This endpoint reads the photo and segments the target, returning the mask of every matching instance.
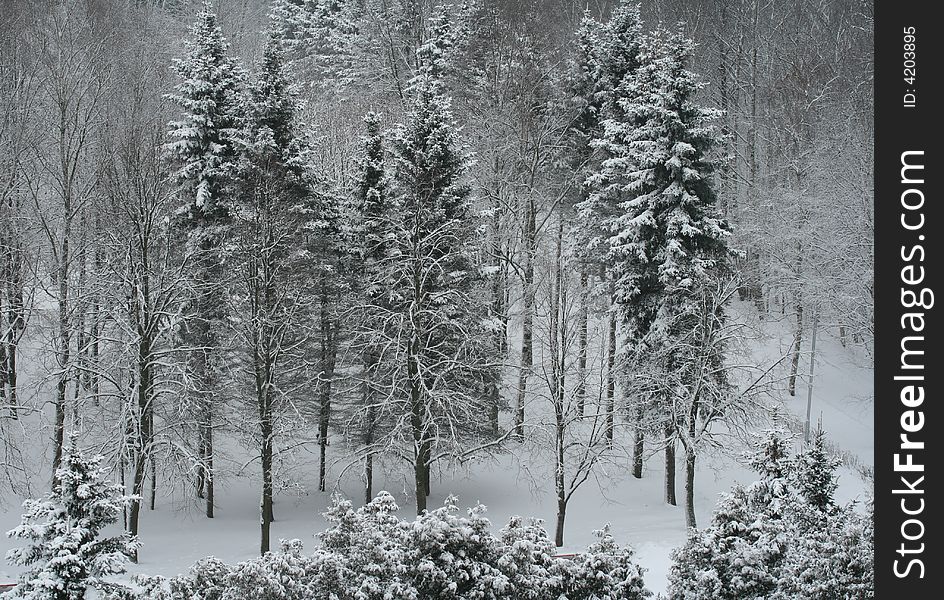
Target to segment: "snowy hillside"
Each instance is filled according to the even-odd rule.
[[[566,542],[560,553],[579,552],[594,540],[591,532],[610,522],[615,540],[635,547],[641,565],[648,569],[644,582],[654,592],[664,591],[671,550],[684,542],[686,528],[681,506],[667,506],[662,500],[663,471],[661,454],[648,458],[642,480],[632,479],[627,466],[600,471],[598,480],[577,491],[567,515]],[[252,472],[228,481],[219,494],[215,519],[205,519],[191,498],[161,496],[154,511],[142,516],[140,563],[130,571],[169,576],[184,572],[198,559],[211,555],[228,562],[247,560],[258,555],[258,482]],[[842,345],[828,333],[818,340],[812,419],[821,421],[836,452],[848,462],[840,471],[838,500],[865,499],[868,486],[857,471],[872,464],[872,372],[866,357]],[[494,530],[504,526],[512,515],[531,516],[544,519],[549,530],[553,527],[556,505],[548,467],[537,457],[514,455],[514,445],[507,454],[488,460],[470,463],[464,469],[435,478],[429,506],[438,508],[449,494],[458,495],[460,506],[486,505]],[[301,539],[309,548],[317,544],[313,536],[327,527],[323,516],[333,492],[317,493],[316,463],[312,461],[298,463],[295,474],[302,486],[277,495],[273,539]],[[696,511],[701,522],[707,522],[719,495],[728,491],[733,482],[750,482],[756,476],[736,458],[745,448],[731,448],[705,458],[696,483]],[[410,471],[388,469],[375,488],[388,490],[400,501],[402,518],[410,518]],[[754,350],[759,357],[774,356],[789,344],[789,332],[780,322],[764,323],[765,341]],[[783,401],[791,424],[802,439],[802,422],[806,409],[806,386],[803,382],[796,397]],[[0,529],[7,531],[19,521],[16,500],[6,497],[0,517]],[[357,477],[349,477],[338,492],[356,500],[361,496],[361,485]],[[246,460],[235,447],[228,459],[234,466]],[[749,316],[753,308],[738,304],[737,311]],[[10,540],[0,540],[0,551],[10,547]],[[17,572],[6,566],[8,576]]]

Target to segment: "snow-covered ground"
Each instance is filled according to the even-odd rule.
[[[648,460],[642,480],[633,479],[625,466],[614,465],[599,473],[600,484],[591,480],[575,494],[568,511],[563,552],[583,550],[593,539],[592,531],[610,522],[616,541],[634,546],[642,565],[647,569],[646,585],[655,592],[665,591],[670,551],[685,540],[684,508],[669,506],[662,501],[662,456],[657,454]],[[142,514],[140,562],[132,571],[169,576],[184,571],[196,560],[210,554],[231,563],[256,556],[258,545],[258,484],[253,473],[227,480],[217,494],[216,519],[206,519],[188,499],[160,497],[156,509]],[[813,420],[821,419],[832,445],[854,466],[870,467],[873,453],[872,372],[869,360],[858,351],[844,348],[826,331],[819,336],[812,406]],[[449,493],[459,496],[461,506],[480,502],[488,507],[488,515],[497,530],[514,514],[543,518],[552,529],[556,508],[549,467],[541,460],[507,454],[485,461],[467,464],[463,471],[433,481],[429,507],[438,507]],[[317,543],[313,535],[326,527],[322,515],[333,492],[317,493],[315,467],[302,464],[292,476],[305,485],[306,492],[278,496],[272,538],[301,538],[309,547]],[[727,491],[733,483],[753,481],[753,474],[735,459],[739,449],[702,458],[696,480],[696,513],[701,524],[707,522],[719,494]],[[764,339],[757,342],[751,353],[766,358],[782,355],[792,339],[786,322],[763,323]],[[389,470],[379,474],[374,489],[388,489],[401,502],[403,518],[411,515],[408,474]],[[841,468],[839,499],[864,498],[866,484],[853,468]],[[806,409],[806,379],[798,382],[797,396],[784,402],[792,423],[801,425]],[[7,495],[0,507],[0,530],[7,531],[19,521],[18,500]],[[359,483],[353,475],[344,481],[340,491],[354,498],[361,498]],[[17,574],[14,566],[0,568],[0,582]],[[5,553],[11,541],[0,537],[0,552]],[[801,361],[801,374],[808,370],[809,356]],[[682,493],[682,467],[680,463],[678,486]]]

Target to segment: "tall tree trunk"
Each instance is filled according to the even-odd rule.
[[[508,354],[507,327],[508,316],[507,297],[507,282],[505,260],[502,254],[501,223],[502,211],[500,200],[500,192],[496,190],[494,194],[495,201],[492,206],[491,239],[491,254],[498,264],[498,272],[492,283],[491,290],[492,295],[491,308],[493,315],[498,321],[500,326],[494,335],[494,346],[499,362],[503,365]],[[499,433],[499,416],[502,403],[501,394],[501,388],[503,373],[503,368],[497,368],[491,374],[488,383],[488,405],[490,429],[496,437]]]
[[[524,434],[525,405],[528,380],[533,366],[533,309],[535,296],[534,281],[534,265],[536,250],[536,210],[533,199],[530,194],[525,202],[525,211],[523,233],[525,249],[523,275],[522,339],[519,378],[514,421],[515,434],[520,440]]]
[[[589,305],[589,277],[586,266],[582,266],[580,273],[580,301],[578,329],[578,379],[575,393],[579,415],[585,415],[587,373],[588,337]]]
[[[796,382],[800,357],[803,331],[804,307],[804,300],[802,290],[799,289],[802,266],[802,254],[798,247],[797,268],[798,288],[795,295],[795,302],[796,320],[792,353],[791,367],[788,384],[788,391],[791,396],[795,396],[796,392]]]
[[[373,452],[368,452],[365,458],[364,474],[365,480],[365,503],[371,502],[373,498]]]
[[[374,366],[377,360],[372,348],[364,352],[363,361],[364,380],[362,386],[362,398],[363,404],[366,409],[366,420],[364,432],[364,444],[367,449],[364,466],[365,496],[365,504],[373,501],[373,451],[374,435],[376,424],[375,392],[372,379]]]
[[[58,280],[58,340],[57,365],[60,371],[57,378],[57,387],[55,405],[54,440],[54,453],[52,466],[53,474],[53,486],[57,485],[58,479],[56,473],[61,464],[64,446],[66,411],[66,401],[69,378],[71,356],[70,351],[71,337],[69,313],[68,252],[68,233],[62,240],[57,276]]]
[[[80,234],[79,239],[80,247],[75,258],[78,264],[77,285],[78,294],[72,308],[73,314],[72,322],[74,327],[75,349],[74,357],[75,369],[72,409],[72,428],[77,430],[78,424],[80,400],[84,391],[86,391],[87,373],[87,360],[88,340],[86,331],[87,289],[87,278],[86,233],[88,226],[84,211],[80,220]]]
[[[321,377],[319,413],[319,491],[326,491],[326,459],[331,411],[331,405],[336,362],[337,346],[336,340],[337,328],[337,323],[332,312],[332,294],[328,273],[323,273],[321,277],[321,296],[320,317],[321,339]]]
[[[0,289],[0,410],[8,407],[9,414],[15,418],[16,412],[15,406],[8,402],[8,395],[7,391],[8,381],[7,375],[9,363],[7,357],[8,342],[7,337],[9,326],[5,324],[6,314],[4,310],[4,296],[7,290],[5,289]],[[4,269],[6,265],[6,257],[0,254],[0,281],[4,281],[6,277]],[[0,249],[5,244],[4,240],[0,237]],[[0,418],[7,416],[0,412]]]
[[[554,274],[551,291],[549,317],[549,334],[550,356],[552,363],[550,386],[555,416],[555,484],[558,506],[555,531],[555,544],[558,548],[563,545],[564,526],[568,501],[565,474],[565,440],[567,421],[565,401],[566,400],[565,375],[566,358],[562,341],[566,338],[566,332],[562,331],[563,319],[563,272],[562,257],[563,235],[563,218],[560,217],[558,226]]]
[[[408,379],[411,408],[411,425],[414,444],[414,475],[416,506],[417,515],[421,514],[427,509],[428,483],[428,450],[426,414],[426,410],[419,366],[420,340],[419,332],[414,331],[408,344]]]
[[[195,494],[196,498],[205,501],[205,450],[203,442],[202,427],[202,420],[197,424],[198,432],[198,442],[197,455],[198,467],[195,476]]]
[[[807,444],[811,441],[811,417],[812,405],[813,383],[816,355],[816,349],[818,322],[818,311],[814,308],[812,325],[811,340],[811,350],[809,372],[807,401],[806,414],[804,428],[804,439]]]
[[[562,547],[564,543],[564,530],[567,506],[567,501],[560,492],[558,496],[556,521],[554,542],[556,547]]]
[[[688,528],[697,528],[694,505],[694,482],[696,461],[696,457],[693,446],[690,442],[685,448],[686,456],[685,498],[686,524]]]
[[[151,452],[150,461],[150,469],[151,473],[150,480],[150,495],[149,510],[154,511],[156,507],[157,479],[157,462],[153,452]],[[152,415],[151,431],[154,432],[153,423],[153,417]]]
[[[6,368],[7,402],[10,409],[9,415],[13,420],[18,418],[17,356],[19,341],[25,326],[24,301],[24,295],[22,273],[22,250],[11,241],[10,262],[8,273],[7,314],[7,325],[5,345],[6,349]]]
[[[414,475],[416,506],[416,515],[422,515],[427,509],[427,495],[426,480],[427,476],[426,473],[427,465],[423,463],[422,452],[418,450],[414,462]]]
[[[90,389],[96,406],[100,406],[100,381],[98,373],[98,364],[100,359],[101,325],[101,309],[102,297],[96,290],[93,297],[91,311],[91,331],[90,363],[93,367],[87,375]],[[102,248],[97,243],[94,253],[94,266],[96,275],[104,272],[104,260]],[[101,216],[96,214],[96,232],[102,231]]]
[[[151,356],[152,342],[145,327],[141,327],[142,323],[147,323],[148,315],[139,312],[138,319],[139,336],[137,364],[137,430],[134,437],[135,441],[134,469],[132,479],[132,492],[133,498],[131,502],[128,529],[131,536],[137,536],[139,532],[139,521],[145,481],[153,434],[152,428],[153,392],[153,368]],[[137,563],[138,556],[135,550],[131,560]],[[140,292],[142,296],[149,292],[146,288]]]
[[[211,341],[209,321],[202,320],[194,325],[200,329],[197,338],[205,347],[195,349],[192,353],[194,379],[198,387],[195,393],[197,404],[198,463],[196,489],[197,497],[204,500],[206,517],[213,518],[214,513],[213,453],[213,390],[214,383],[211,373],[212,367],[210,363]]]
[[[432,470],[431,455],[431,441],[427,438],[421,448],[421,460],[425,467],[423,472],[424,474],[424,488],[427,498],[431,493],[431,474]]]
[[[673,426],[671,423],[665,425],[665,449],[664,453],[665,463],[665,479],[664,483],[665,491],[665,502],[673,506],[677,505],[676,494],[676,468],[675,445],[674,437],[675,433]]]
[[[123,494],[127,495],[128,491],[126,478],[127,456],[126,449],[124,446],[119,454],[119,480]],[[122,510],[122,524],[125,531],[129,531],[129,509],[127,505]]]
[[[214,518],[215,498],[214,465],[213,422],[212,404],[208,399],[204,405],[205,413],[205,418],[203,426],[205,473],[204,472],[205,500],[205,514],[207,518]]]
[[[260,554],[263,555],[270,550],[271,524],[274,520],[273,509],[273,450],[274,440],[273,387],[275,383],[274,364],[275,326],[273,322],[277,317],[275,313],[275,292],[266,256],[259,260],[260,265],[251,264],[253,293],[256,299],[253,303],[254,321],[262,324],[254,331],[253,360],[255,385],[261,438],[260,453],[262,484],[260,504]],[[273,247],[272,239],[267,239],[266,247]]]
[[[635,412],[634,441],[633,450],[633,467],[632,472],[634,478],[641,479],[643,470],[643,462],[645,430],[643,422],[644,412],[642,405],[637,405]]]
[[[606,387],[606,414],[605,435],[608,446],[613,444],[615,424],[615,360],[617,345],[617,320],[615,308],[613,284],[611,281],[609,290],[610,300],[610,307],[608,313],[608,333]]]
[[[260,554],[264,554],[270,550],[270,538],[271,524],[274,520],[273,497],[273,436],[271,398],[267,398],[263,409],[261,454],[262,482],[262,489],[260,509],[261,521]],[[267,397],[270,392],[266,391]]]
[[[197,480],[197,496],[205,500],[205,514],[207,518],[214,518],[215,490],[214,457],[214,430],[219,384],[219,378],[214,357],[220,350],[216,328],[225,318],[224,300],[221,294],[225,276],[220,252],[221,240],[218,236],[205,234],[200,239],[194,256],[192,276],[197,288],[193,304],[194,314],[186,334],[187,342],[192,348],[190,356],[192,376],[197,389],[192,391],[196,404],[199,466]],[[201,215],[197,229],[205,232],[216,224]]]

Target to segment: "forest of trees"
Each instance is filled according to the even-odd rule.
[[[57,486],[70,432],[99,451],[131,499],[121,518],[130,536],[167,489],[187,494],[212,519],[219,481],[255,470],[260,488],[260,552],[268,552],[277,494],[305,479],[330,492],[345,478],[359,478],[366,502],[378,495],[374,475],[382,469],[409,471],[417,515],[441,477],[469,461],[504,451],[531,454],[554,483],[558,512],[553,544],[563,546],[568,501],[605,466],[619,465],[620,476],[640,478],[649,455],[665,456],[665,503],[684,503],[687,526],[695,527],[694,488],[699,455],[718,448],[717,433],[750,432],[779,394],[802,394],[803,357],[819,331],[872,352],[872,3],[861,0],[654,0],[650,2],[547,0],[235,0],[229,1],[7,0],[0,16],[0,494],[33,495]],[[775,365],[740,361],[744,325],[728,316],[734,302],[788,323],[794,341]],[[30,460],[29,447],[40,443],[46,456],[41,465]],[[684,464],[682,499],[677,498],[675,464]],[[249,462],[231,458],[238,445]]]

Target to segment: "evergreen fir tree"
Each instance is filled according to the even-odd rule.
[[[783,438],[775,432],[768,432],[751,463],[762,478],[746,487],[737,486],[719,502],[708,527],[702,530],[690,530],[687,543],[672,553],[673,564],[669,576],[670,597],[680,600],[735,600],[751,598],[765,598],[778,589],[782,565],[787,556],[790,535],[783,515],[794,497],[789,486],[789,459]]]
[[[759,598],[782,600],[797,598],[857,600],[874,597],[872,561],[873,549],[873,524],[870,504],[864,515],[854,504],[836,508],[832,496],[835,462],[825,457],[822,439],[804,451],[808,458],[790,457],[784,437],[776,432],[767,432],[751,462],[761,478],[746,487],[738,486],[719,503],[709,526],[702,530],[691,530],[686,544],[673,552],[669,583],[670,597],[680,600],[736,599]],[[803,478],[816,472],[815,482],[800,484]]]
[[[235,161],[239,114],[241,72],[235,61],[227,56],[228,47],[209,3],[205,3],[191,32],[187,58],[175,61],[175,69],[182,80],[172,98],[184,111],[183,119],[172,123],[170,135],[175,139],[166,146],[169,159],[177,166],[175,176],[183,203],[175,226],[186,238],[186,251],[190,258],[191,297],[188,316],[181,331],[182,345],[189,349],[188,368],[191,381],[190,388],[197,425],[197,496],[206,500],[206,517],[212,517],[214,512],[213,447],[214,411],[220,388],[218,360],[215,355],[218,348],[218,327],[224,316],[223,271],[220,251],[228,220],[228,208],[224,195]]]
[[[334,88],[340,91],[348,86],[362,84],[361,70],[358,61],[364,40],[360,37],[361,6],[355,0],[277,0],[272,4],[271,19],[285,45],[287,55],[295,70],[306,75],[305,79],[322,88]]]
[[[171,123],[171,137],[176,139],[165,147],[169,158],[177,167],[175,174],[183,204],[175,226],[186,238],[186,251],[190,258],[190,280],[192,291],[188,317],[181,332],[182,344],[189,349],[188,368],[191,381],[190,388],[197,425],[197,496],[206,500],[206,517],[213,517],[213,442],[214,414],[220,389],[218,350],[218,328],[224,317],[224,296],[222,258],[220,252],[229,216],[224,196],[235,161],[240,103],[241,70],[227,54],[228,47],[209,2],[204,4],[191,31],[187,57],[173,63],[181,81],[171,98],[184,109],[183,120]]]
[[[863,600],[874,597],[874,526],[871,504],[865,514],[860,513],[854,504],[836,509],[814,522],[808,519],[795,521],[791,537],[792,543],[780,576],[780,582],[776,593],[770,596],[771,600],[791,600],[797,598],[813,600]]]
[[[385,319],[398,330],[384,334],[397,345],[398,362],[390,379],[399,382],[397,403],[401,414],[409,415],[409,436],[414,446],[417,511],[423,513],[429,491],[430,470],[433,447],[459,446],[457,435],[485,435],[478,414],[484,409],[482,385],[488,371],[483,334],[487,309],[475,291],[480,278],[470,255],[474,224],[468,201],[469,188],[463,180],[466,164],[446,97],[442,94],[435,64],[423,68],[414,83],[415,98],[405,125],[398,128],[392,140],[392,190],[398,217],[388,264],[389,306]]]
[[[692,56],[693,43],[681,35],[658,31],[642,39],[639,67],[632,76],[621,79],[618,97],[619,115],[604,121],[604,135],[593,143],[608,154],[600,173],[591,180],[597,189],[590,202],[619,205],[619,214],[605,222],[609,237],[609,257],[616,279],[617,298],[633,339],[671,335],[667,328],[684,308],[678,305],[686,299],[685,291],[695,290],[723,266],[728,256],[726,223],[717,216],[716,197],[710,178],[715,166],[710,154],[720,138],[710,124],[719,113],[696,105],[693,97],[699,86],[694,74],[685,69]]]
[[[796,456],[793,472],[793,484],[798,491],[802,499],[818,512],[828,514],[835,508],[834,494],[838,485],[836,471],[842,461],[835,457],[830,457],[825,446],[825,433],[821,428],[817,428],[806,448]]]
[[[614,270],[609,258],[610,223],[620,214],[619,197],[600,194],[595,176],[610,156],[609,151],[595,142],[604,136],[604,123],[622,114],[619,100],[626,89],[618,84],[632,75],[639,65],[641,22],[638,4],[621,0],[605,23],[597,23],[586,12],[577,33],[577,57],[570,83],[575,119],[570,131],[571,165],[579,185],[579,193],[574,196],[576,249],[581,262],[582,310],[580,328],[578,404],[582,412],[585,391],[588,320],[590,294],[595,293],[605,296],[607,307],[607,439],[612,442],[615,421],[616,403],[615,395],[617,339],[620,335],[615,300]],[[637,404],[633,416],[636,426],[633,475],[641,478],[643,443],[643,416]],[[599,276],[597,288],[592,291],[590,281]]]
[[[273,517],[273,458],[278,416],[286,402],[283,390],[295,387],[289,378],[304,361],[303,353],[310,314],[307,296],[310,289],[307,265],[302,263],[297,249],[304,241],[305,205],[309,195],[305,179],[303,149],[296,132],[297,100],[285,70],[279,38],[271,33],[263,55],[260,73],[249,89],[243,126],[239,135],[240,156],[234,169],[232,186],[230,251],[240,275],[231,295],[236,309],[231,319],[237,326],[242,342],[258,425],[254,436],[258,442],[262,472],[261,553],[268,552],[270,544],[269,530]]]
[[[698,106],[693,100],[699,85],[694,74],[685,68],[692,58],[693,42],[682,35],[659,30],[638,39],[635,68],[623,74],[632,62],[609,59],[617,68],[600,76],[611,83],[621,75],[611,102],[605,105],[602,135],[591,143],[604,155],[599,171],[588,179],[592,193],[578,208],[584,222],[595,222],[605,240],[606,263],[613,281],[613,299],[623,319],[631,353],[644,353],[687,335],[699,321],[699,304],[715,279],[728,270],[727,225],[719,218],[711,176],[715,166],[711,154],[720,137],[710,125],[719,112]],[[636,409],[636,421],[643,422],[647,412],[657,415],[665,448],[665,502],[675,504],[675,446],[681,424],[665,419],[671,399],[663,391]],[[602,50],[603,56],[610,56],[629,40],[611,35],[615,43]],[[671,371],[683,368],[671,360],[664,367]],[[694,464],[694,447],[688,447],[689,464]],[[636,24],[638,16],[626,20]]]
[[[357,322],[361,324],[356,330],[361,339],[359,349],[362,361],[361,400],[353,421],[364,452],[365,502],[373,500],[373,486],[374,446],[383,417],[380,413],[379,395],[382,391],[383,382],[379,381],[379,351],[374,331],[384,328],[382,317],[377,314],[376,307],[385,305],[386,289],[384,271],[387,267],[391,211],[388,176],[386,172],[384,138],[378,113],[370,112],[364,117],[365,133],[361,143],[353,188],[351,214],[356,224],[348,234],[350,238],[348,246],[352,254],[351,286],[357,305]]]
[[[6,557],[11,564],[27,567],[20,576],[13,597],[34,600],[84,600],[87,588],[99,585],[103,577],[124,572],[126,562],[139,545],[127,533],[107,538],[100,537],[104,528],[118,521],[130,499],[123,495],[123,487],[107,480],[107,470],[101,467],[104,457],[84,458],[77,446],[77,438],[73,433],[69,450],[57,472],[53,490],[44,500],[25,500],[21,524],[7,533],[8,537],[29,541],[29,546],[9,550]]]
[[[581,184],[581,194],[576,204],[581,253],[585,253],[587,260],[605,266],[608,252],[609,225],[619,213],[619,197],[596,193],[597,180],[594,176],[602,167],[602,162],[609,157],[608,148],[595,141],[604,137],[604,123],[609,119],[619,118],[622,112],[621,103],[629,89],[620,84],[638,69],[642,26],[638,4],[625,0],[621,0],[607,21],[601,24],[585,13],[577,33],[576,57],[569,85],[575,119],[571,129],[573,165]]]
[[[389,228],[389,183],[385,165],[386,159],[384,136],[381,129],[380,114],[371,111],[364,117],[365,133],[358,162],[354,193],[355,209],[361,223],[358,232],[359,242],[358,247],[361,260],[365,263],[364,268],[370,270],[379,268],[379,264],[386,255],[387,239]]]
[[[186,202],[183,216],[191,229],[207,228],[225,219],[227,205],[222,201],[228,174],[232,167],[236,151],[234,141],[238,132],[241,97],[240,91],[242,72],[236,61],[226,55],[229,47],[217,23],[217,18],[209,3],[205,3],[190,31],[192,38],[187,44],[188,52],[186,58],[174,60],[174,68],[181,80],[171,98],[184,110],[183,119],[170,123],[170,136],[175,139],[166,146],[167,155],[176,168],[175,175],[180,194]]]

